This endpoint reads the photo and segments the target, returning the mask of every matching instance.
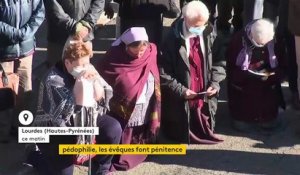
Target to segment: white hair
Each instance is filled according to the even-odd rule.
[[[182,8],[182,13],[183,17],[189,19],[189,20],[197,18],[199,18],[203,19],[207,21],[209,18],[209,11],[205,4],[203,2],[199,1],[192,1],[188,3]]]
[[[251,29],[251,36],[253,40],[257,43],[265,44],[272,40],[274,36],[274,24],[268,20],[264,19],[260,19],[258,20],[252,24]]]

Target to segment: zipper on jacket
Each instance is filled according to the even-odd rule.
[[[19,32],[20,24],[20,9],[21,11],[20,5],[20,1],[18,0],[16,2],[16,15],[17,13],[16,18],[16,27],[18,32]],[[21,57],[20,56],[20,43],[18,43],[17,46],[17,58]]]

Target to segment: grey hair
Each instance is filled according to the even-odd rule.
[[[261,44],[265,44],[273,39],[275,33],[274,28],[274,24],[270,21],[266,19],[259,19],[252,24],[251,29],[251,36],[254,41],[258,43],[259,42],[264,42]]]
[[[192,1],[188,3],[182,8],[182,14],[184,18],[190,19],[199,18],[199,17],[203,19],[208,20],[209,18],[209,11],[205,4],[203,2],[199,1]]]

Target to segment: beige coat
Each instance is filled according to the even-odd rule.
[[[289,30],[290,30],[292,34],[299,36],[300,36],[300,0],[289,0],[289,9],[288,24]]]

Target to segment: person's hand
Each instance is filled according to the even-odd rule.
[[[94,67],[95,66],[89,65],[88,69],[87,69],[80,74],[77,79],[82,79],[82,78],[95,82],[93,83],[94,95],[94,99],[97,101],[102,100],[100,99],[105,98],[105,94],[104,89],[100,83],[99,81],[94,81],[98,76],[98,79],[100,75],[99,75],[97,71]]]
[[[97,72],[93,69],[92,68],[88,68],[80,73],[78,77],[76,77],[75,86],[74,84],[73,92],[75,99],[75,101],[76,105],[80,105],[83,106],[84,100],[84,79],[88,80],[92,80],[93,79],[97,76]]]
[[[217,93],[217,89],[213,88],[214,87],[209,87],[207,90],[207,96],[212,96],[216,94]]]
[[[77,79],[85,78],[83,79],[91,80],[95,79],[99,74],[98,73],[94,67],[95,66],[89,65],[87,69],[81,72],[79,76],[78,75]]]
[[[71,36],[72,37],[71,40],[77,42],[83,41],[83,37],[82,39],[81,37],[78,33],[78,35],[76,34]]]
[[[76,34],[78,35],[83,39],[84,38],[88,35],[89,31],[89,29],[87,27],[83,26],[82,29]]]
[[[94,98],[96,101],[100,101],[101,99],[105,98],[105,92],[103,87],[100,83],[99,81],[95,81],[93,85],[94,89]]]
[[[76,26],[76,30],[74,38],[77,38],[79,40],[83,40],[89,33],[89,28],[85,27],[87,26],[81,25],[83,24],[79,22]]]
[[[196,97],[197,95],[197,93],[189,89],[187,89],[184,93],[184,98],[187,99],[192,99]]]
[[[80,79],[76,79],[75,84],[73,89],[73,93],[75,100],[76,105],[84,106],[83,105],[83,81]]]
[[[114,16],[114,11],[112,5],[112,3],[106,3],[105,5],[104,12],[105,10],[105,15],[110,19],[112,19]]]

